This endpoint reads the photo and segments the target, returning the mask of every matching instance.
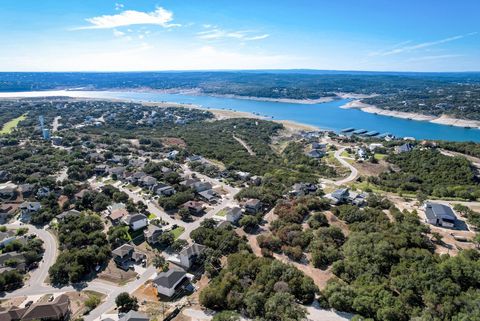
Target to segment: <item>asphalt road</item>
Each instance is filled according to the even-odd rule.
[[[344,166],[348,168],[351,172],[349,176],[348,177],[334,182],[335,185],[340,186],[355,180],[358,175],[358,170],[344,159],[341,156],[342,152],[347,148],[343,147],[335,152],[334,157]]]

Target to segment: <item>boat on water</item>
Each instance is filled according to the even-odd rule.
[[[351,128],[346,128],[341,130],[342,134],[343,133],[351,132],[355,130],[355,128],[353,128],[349,127]]]
[[[361,129],[353,131],[353,134],[360,135],[368,132],[367,131],[367,130],[364,129]]]

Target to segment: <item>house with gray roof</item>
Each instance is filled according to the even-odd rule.
[[[157,243],[160,236],[163,232],[163,230],[159,227],[153,224],[151,224],[142,232],[144,233],[144,237],[148,244],[154,245]]]
[[[148,221],[147,217],[143,214],[137,213],[133,214],[130,214],[124,217],[123,217],[122,221],[127,225],[134,231],[136,231],[145,227],[148,225]]]
[[[196,243],[192,243],[194,244],[189,245],[180,251],[179,256],[178,254],[179,260],[179,264],[183,267],[187,269],[191,267],[196,261],[201,254],[205,251],[206,247],[203,245]]]
[[[71,313],[69,296],[62,294],[50,302],[39,302],[23,308],[13,307],[6,311],[0,313],[0,320],[5,321],[21,321],[44,320],[68,320]]]
[[[436,203],[426,202],[424,206],[425,213],[426,217],[426,222],[433,225],[450,228],[454,227],[457,219],[454,212],[451,207],[443,204]]]
[[[82,213],[77,210],[74,209],[72,210],[65,211],[58,215],[56,217],[58,221],[63,221],[69,218],[76,217],[80,216],[81,214]]]
[[[120,316],[119,321],[147,321],[151,320],[145,315],[137,311],[132,310],[130,311],[121,317]]]
[[[153,280],[153,284],[157,289],[158,293],[167,297],[172,297],[175,293],[181,286],[182,283],[188,279],[186,272],[182,270],[171,269],[168,271],[159,273],[157,277]]]

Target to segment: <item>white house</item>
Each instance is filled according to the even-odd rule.
[[[180,251],[179,256],[179,264],[183,267],[187,269],[194,263],[196,258],[203,253],[206,247],[203,245],[195,243],[192,243],[194,244],[188,246]]]
[[[131,229],[135,231],[143,228],[147,226],[148,224],[148,220],[146,216],[142,214],[132,214],[128,215],[123,218],[123,222],[128,225]]]
[[[234,208],[228,207],[226,207],[220,211],[219,211],[216,215],[218,219],[227,221],[231,223],[235,223],[239,220],[243,213],[242,214],[242,209],[239,207],[232,207]]]
[[[168,271],[159,273],[157,277],[153,281],[154,286],[156,287],[159,294],[169,297],[173,296],[176,291],[176,287],[187,278],[186,272],[182,270],[171,269]]]

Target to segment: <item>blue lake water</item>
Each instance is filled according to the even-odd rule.
[[[314,104],[302,104],[258,101],[242,99],[206,96],[179,94],[136,92],[90,91],[54,91],[50,92],[4,93],[0,94],[0,98],[8,96],[46,96],[61,95],[75,97],[106,98],[115,98],[146,102],[164,102],[189,103],[212,109],[229,109],[260,114],[269,116],[276,120],[289,120],[339,132],[341,130],[349,127],[382,133],[388,132],[400,137],[414,137],[418,139],[432,139],[458,141],[471,141],[480,142],[480,130],[436,124],[424,121],[417,121],[372,114],[355,109],[343,109],[339,107],[343,105],[349,100],[339,100],[326,103]]]

